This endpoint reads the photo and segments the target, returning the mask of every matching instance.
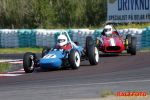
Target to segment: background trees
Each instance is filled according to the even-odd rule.
[[[30,29],[41,28],[64,28],[83,27],[90,27],[88,26],[98,27],[104,22],[106,21],[107,13],[107,0],[0,0],[0,28],[13,28],[17,29],[22,28]]]

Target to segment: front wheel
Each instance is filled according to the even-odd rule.
[[[31,52],[27,52],[27,54],[26,52],[23,58],[23,67],[26,73],[32,73],[33,72],[35,67],[34,64],[34,56]]]
[[[81,61],[79,52],[77,51],[79,50],[73,49],[70,51],[69,58],[69,62],[72,69],[78,69],[80,66],[80,61]]]
[[[97,65],[99,61],[99,55],[97,47],[94,46],[94,44],[90,44],[92,45],[89,45],[88,51],[90,51],[88,53],[89,57],[89,61],[91,65]]]

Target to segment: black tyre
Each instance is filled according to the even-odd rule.
[[[47,54],[48,54],[51,49],[50,47],[44,47],[42,51],[42,58]]]
[[[27,52],[27,54],[26,52],[23,58],[23,67],[26,73],[32,73],[33,72],[35,67],[34,64],[34,56],[31,52]]]
[[[70,51],[69,58],[69,62],[72,69],[77,69],[81,66],[80,65],[81,60],[80,55],[78,51],[79,50],[73,49]]]
[[[94,41],[91,36],[87,36],[86,39],[86,54],[88,57],[88,51],[89,45],[94,44]]]
[[[136,55],[136,37],[131,37],[131,55]]]
[[[128,45],[132,44],[131,43],[131,39],[132,35],[130,34],[128,35],[126,35],[126,39],[128,39]],[[128,48],[127,53],[131,53],[131,46],[128,46],[129,50]]]
[[[89,44],[88,51],[89,61],[91,65],[97,65],[99,61],[99,56],[98,49],[93,45],[95,44],[91,44],[90,46]]]

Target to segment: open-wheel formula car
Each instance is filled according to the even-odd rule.
[[[114,25],[114,24],[109,23],[105,25],[109,25],[113,26],[113,29],[115,29],[112,33],[112,35],[108,37],[107,36],[103,36],[104,33],[105,35],[104,31],[105,33],[104,29],[100,36],[97,37],[97,48],[104,53],[120,53],[124,51],[125,50],[127,50],[127,53],[131,53],[131,55],[136,55],[136,37],[132,37],[132,35],[130,34],[126,35],[125,44],[123,44],[123,41],[122,34],[119,34],[117,31],[115,26]]]
[[[42,57],[41,59],[37,59],[36,54],[31,52],[26,52],[23,58],[23,66],[26,73],[31,73],[33,72],[35,67],[38,66],[43,69],[47,69],[58,68],[58,69],[66,66],[70,66],[73,69],[78,69],[80,66],[80,62],[85,60],[89,60],[90,64],[93,65],[97,65],[99,61],[99,54],[97,48],[96,46],[95,48],[94,42],[92,38],[93,37],[87,36],[86,39],[86,52],[81,46],[77,46],[74,42],[72,42],[67,32],[65,31],[63,31],[59,34],[64,34],[65,32],[67,36],[69,41],[67,42],[71,44],[71,49],[67,50],[68,49],[64,49],[60,46],[55,46],[51,48],[45,46],[42,52]]]

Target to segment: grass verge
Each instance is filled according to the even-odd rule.
[[[19,48],[0,48],[0,54],[6,54],[19,53],[24,53],[29,52],[38,53],[42,53],[43,48],[42,47],[38,48],[40,47],[33,47],[35,48],[31,47],[33,48],[29,47],[21,48],[17,47]],[[137,52],[150,52],[150,47],[148,48],[142,48],[141,50],[137,50]],[[126,52],[126,50],[122,51],[125,52]]]
[[[114,23],[117,29],[122,29],[135,28],[142,29],[148,27],[146,26],[150,26],[150,22],[139,22],[141,23],[137,22],[131,23],[133,22],[121,23],[117,22],[115,23]],[[54,29],[86,29],[95,30],[100,29],[104,29],[105,25],[109,22],[105,21],[107,22],[102,23],[101,26],[93,26],[85,27],[87,26],[83,27],[68,27],[70,28],[64,27],[59,27],[59,26]],[[40,28],[36,28],[39,29],[45,29],[42,27],[38,27]]]
[[[3,72],[11,68],[13,66],[9,63],[7,62],[5,63],[0,63],[0,72]]]
[[[28,52],[41,53],[43,49],[41,46],[41,48],[37,47],[32,48],[34,47],[29,47],[21,48],[17,47],[19,48],[0,48],[0,54],[5,54],[18,53],[24,53]]]
[[[137,50],[137,52],[150,52],[150,47],[146,47],[144,48],[140,49],[142,50]]]
[[[112,91],[114,90],[109,89],[107,90],[102,90],[102,92],[99,92],[99,94],[102,98],[105,97],[112,95],[116,96],[116,94]]]
[[[79,99],[64,99],[67,100],[149,100],[150,96],[150,95],[147,95],[147,97],[142,97],[144,96],[140,97],[135,97],[137,96],[131,97],[117,97],[117,95],[112,91],[114,90],[109,89],[107,90],[101,90],[103,91],[99,92],[99,96],[100,94],[101,98],[93,98]],[[130,90],[127,92],[132,92]],[[135,92],[134,90],[133,92]]]

